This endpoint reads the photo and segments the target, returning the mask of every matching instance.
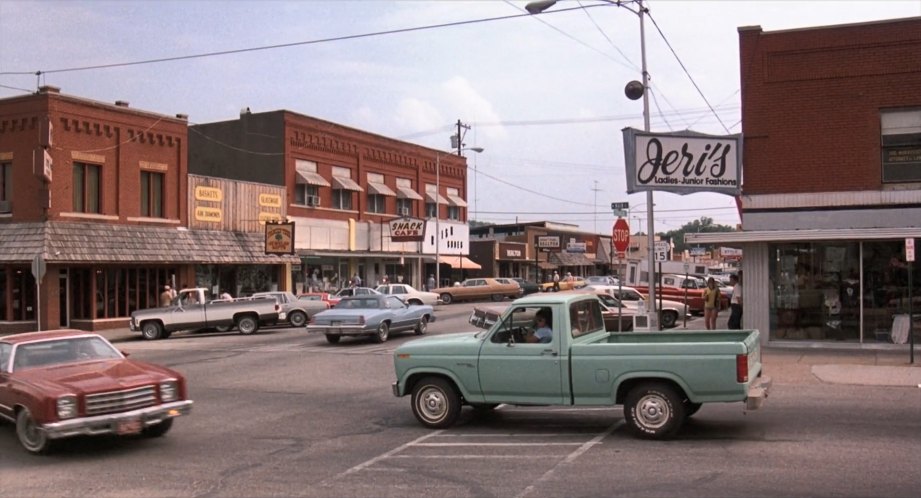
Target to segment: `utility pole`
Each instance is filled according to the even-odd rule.
[[[470,129],[470,125],[464,124],[459,118],[456,124],[457,130],[456,135],[452,137],[452,144],[456,150],[456,154],[461,157],[462,151],[464,147],[463,139],[466,131]]]
[[[598,188],[598,181],[594,179],[594,187],[590,190],[592,190],[594,194],[593,209],[593,233],[597,234],[597,192],[603,190]]]

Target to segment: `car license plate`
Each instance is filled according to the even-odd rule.
[[[116,433],[120,435],[136,434],[142,431],[142,425],[140,419],[131,419],[127,420],[117,421]]]

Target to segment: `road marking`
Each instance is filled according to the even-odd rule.
[[[459,447],[466,446],[489,447],[511,447],[534,446],[577,446],[585,443],[573,442],[557,442],[535,443],[480,443],[473,442],[475,443],[421,443],[413,445],[415,447]],[[541,435],[533,435],[537,437]]]
[[[336,480],[364,469],[405,449],[428,439],[436,436],[444,431],[439,430],[425,435],[382,454],[353,467],[335,476],[331,480]]]
[[[395,459],[471,459],[475,460],[488,459],[545,459],[549,457],[563,457],[567,454],[542,453],[539,455],[481,455],[475,454],[453,455],[394,455],[389,458]]]
[[[605,431],[599,434],[591,440],[585,443],[571,453],[566,457],[551,468],[546,472],[532,484],[527,487],[520,493],[515,498],[522,498],[528,495],[535,489],[537,485],[549,479],[555,472],[559,468],[563,465],[570,463],[590,449],[595,445],[600,443],[603,439],[611,434],[617,428],[625,422],[619,421],[612,425]]]

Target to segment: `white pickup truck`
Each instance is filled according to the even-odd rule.
[[[280,305],[272,297],[254,298],[243,298],[228,300],[207,300],[207,289],[203,288],[182,289],[168,307],[133,311],[128,327],[133,331],[140,332],[144,339],[151,340],[170,337],[171,333],[178,330],[194,330],[208,328],[222,328],[235,326],[241,334],[249,335],[256,332],[262,323],[273,323],[286,319]]]

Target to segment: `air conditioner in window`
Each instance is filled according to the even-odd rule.
[[[11,201],[0,201],[0,213],[10,213],[12,209],[11,206]]]
[[[320,205],[320,197],[315,195],[309,195],[306,199],[306,204],[309,206],[315,207]]]
[[[405,207],[403,207],[399,209],[399,215],[404,216],[410,216],[410,209]]]
[[[638,330],[641,331],[646,331],[650,330],[648,315],[634,315],[633,320],[633,328],[636,332]]]

